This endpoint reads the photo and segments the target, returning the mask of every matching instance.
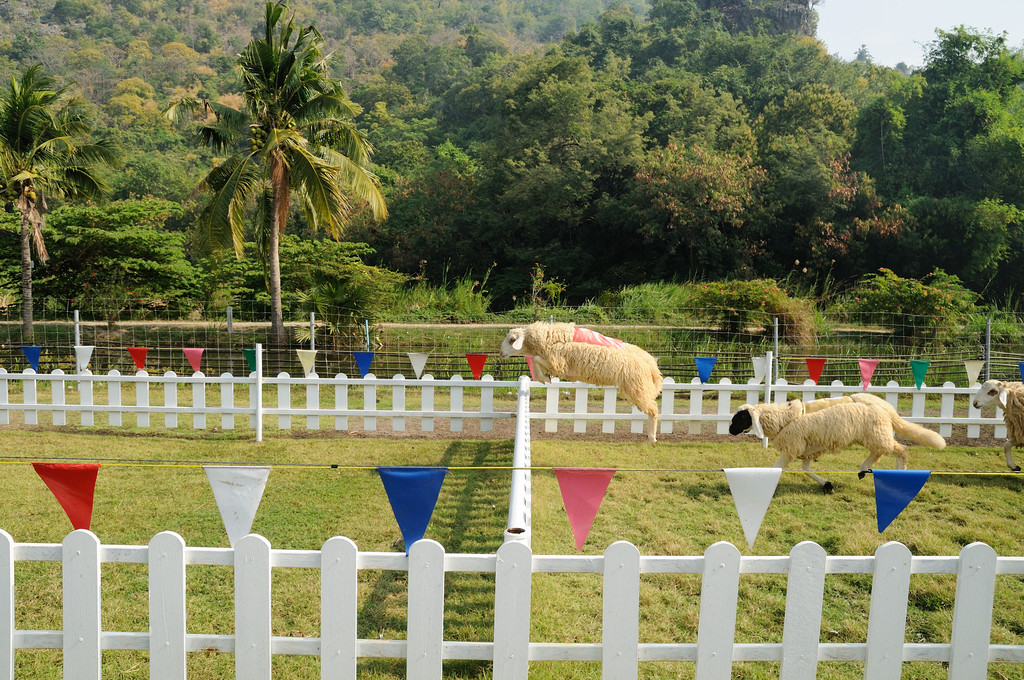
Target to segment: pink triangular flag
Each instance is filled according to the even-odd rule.
[[[582,549],[597,513],[615,469],[573,469],[555,468],[555,472],[560,488],[563,501],[578,551]]]
[[[859,362],[862,379],[862,385],[865,390],[867,389],[869,385],[874,372],[880,360],[859,359]]]
[[[487,354],[466,354],[467,361],[475,379],[480,380],[485,363],[487,358]]]
[[[99,464],[32,463],[33,467],[49,488],[66,513],[75,529],[89,529],[93,507],[94,491]]]
[[[805,359],[810,379],[816,384],[818,383],[824,366],[826,362],[826,358],[807,358]]]
[[[204,348],[183,348],[183,351],[191,366],[194,372],[200,372],[200,363]]]
[[[525,355],[524,357],[528,366],[529,371],[531,380],[535,379],[534,376],[533,357],[530,355]]]
[[[724,470],[748,546],[752,549],[762,522],[776,489],[782,473],[782,468],[727,468]]]
[[[128,347],[128,351],[134,362],[138,370],[144,370],[148,347]]]

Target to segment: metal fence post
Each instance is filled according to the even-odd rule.
[[[74,346],[81,346],[80,328],[79,324],[80,318],[78,309],[76,309],[73,314],[74,318]]]
[[[227,331],[230,335],[233,331],[233,311],[232,306],[226,306],[226,313]]]
[[[774,374],[778,376],[779,372],[777,362],[780,355],[779,350],[779,321],[777,316],[773,320],[773,351],[774,361],[776,362]]]
[[[256,442],[262,442],[263,438],[263,352],[262,343],[257,343],[255,351],[256,375]]]
[[[990,379],[991,347],[991,316],[986,321],[985,352],[984,377],[986,381]]]
[[[310,351],[315,350],[315,312],[310,312]]]

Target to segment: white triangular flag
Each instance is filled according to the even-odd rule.
[[[241,538],[250,533],[253,521],[262,497],[270,471],[270,467],[242,466],[203,466],[211,486],[232,547]]]
[[[968,376],[968,386],[972,386],[977,383],[981,370],[984,366],[984,360],[968,360],[963,362]]]
[[[418,380],[420,378],[425,367],[429,354],[425,353],[407,353]]]
[[[761,356],[756,357],[751,357],[751,359],[753,366],[755,380],[759,383],[765,378],[765,357]]]
[[[91,359],[95,346],[79,346],[75,345],[74,349],[76,357],[76,372],[80,373],[86,370]]]
[[[762,522],[773,496],[782,473],[782,468],[725,468],[725,472],[748,546],[752,548]]]
[[[298,356],[306,377],[307,377],[313,372],[315,359],[318,350],[309,350],[297,349],[296,352]]]

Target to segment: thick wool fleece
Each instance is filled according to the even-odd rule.
[[[658,412],[657,400],[662,388],[663,379],[654,357],[642,349],[632,344],[600,336],[604,341],[597,345],[593,340],[577,341],[573,338],[594,336],[589,333],[579,333],[575,324],[537,322],[524,327],[511,329],[502,344],[501,356],[532,355],[535,375],[542,382],[547,382],[549,373],[562,379],[618,387],[624,396],[650,418],[649,440],[653,443],[656,439]]]

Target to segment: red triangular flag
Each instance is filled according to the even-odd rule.
[[[560,488],[564,504],[577,547],[578,552],[582,549],[615,469],[562,469],[556,468],[555,472]]]
[[[809,375],[812,381],[816,384],[818,383],[826,360],[825,358],[806,358],[806,363]]]
[[[202,348],[183,348],[183,351],[191,366],[194,372],[199,372],[201,359],[204,349]]]
[[[89,529],[91,521],[95,485],[99,464],[79,464],[33,463],[34,469],[47,485],[68,516],[74,529]]]
[[[148,347],[128,347],[128,351],[139,371],[144,370],[145,363],[148,350]]]
[[[879,362],[879,360],[860,359],[859,362],[862,379],[862,385],[865,390],[867,389],[869,385],[874,372]]]
[[[474,378],[478,380],[481,378],[482,372],[487,358],[487,354],[466,354],[467,361],[471,369]]]

